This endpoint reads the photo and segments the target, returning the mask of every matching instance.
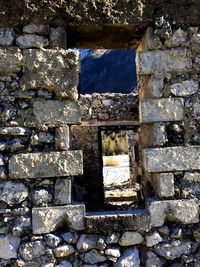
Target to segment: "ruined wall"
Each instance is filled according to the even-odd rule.
[[[85,214],[84,205],[71,202],[71,176],[80,175],[83,169],[81,152],[70,150],[69,133],[68,125],[80,123],[80,111],[77,101],[77,91],[79,67],[77,52],[54,47],[66,48],[66,44],[61,41],[65,31],[60,28],[56,30],[44,25],[1,29],[0,40],[0,65],[1,123],[0,132],[1,140],[0,147],[1,151],[0,162],[1,167],[0,198],[0,266],[112,266],[149,266],[192,266],[196,267],[200,265],[199,254],[200,231],[199,226],[199,81],[199,57],[200,51],[199,28],[189,27],[171,29],[169,24],[162,23],[153,30],[148,30],[142,46],[143,51],[138,56],[138,67],[140,98],[141,146],[141,161],[143,169],[142,176],[144,187],[148,180],[154,188],[153,198],[146,200],[146,210],[131,210],[120,212],[102,212]],[[187,17],[187,22],[198,16],[198,7],[197,12]],[[191,8],[181,5],[187,13]]]

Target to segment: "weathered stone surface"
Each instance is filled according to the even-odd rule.
[[[163,197],[171,197],[173,196],[175,192],[174,189],[174,175],[171,173],[157,173],[152,175],[152,185],[157,195],[162,198]]]
[[[32,229],[31,219],[32,218],[28,217],[21,216],[17,218],[14,223],[12,227],[12,232],[14,236],[21,235],[27,232],[30,232]]]
[[[28,190],[23,183],[15,183],[11,181],[4,181],[0,183],[0,201],[4,201],[6,203],[11,206],[15,204],[19,204],[20,203],[26,199],[28,195]]]
[[[176,147],[156,148],[150,148],[144,149],[144,164],[146,171],[151,172],[168,172],[173,171],[194,170],[199,170],[200,168],[200,146],[181,147],[180,145],[180,147]]]
[[[19,154],[11,156],[9,163],[9,176],[14,179],[19,178],[19,179],[28,178],[39,178],[61,176],[66,176],[81,175],[83,166],[82,165],[82,155],[81,151],[68,151],[64,152],[59,152],[39,153],[35,153]]]
[[[164,264],[163,260],[160,259],[156,254],[151,251],[148,251],[147,254],[147,258],[145,267],[162,267]]]
[[[104,249],[106,246],[105,242],[103,238],[104,237],[102,237],[98,235],[94,235],[82,234],[79,239],[76,246],[77,246],[78,251],[83,252],[85,252],[91,249]]]
[[[49,247],[54,248],[58,246],[62,240],[61,237],[58,236],[53,234],[46,234],[44,238],[45,242]]]
[[[55,143],[56,149],[65,151],[69,149],[70,149],[70,131],[68,126],[65,126],[61,127],[57,127],[55,130]]]
[[[164,123],[155,123],[154,126],[154,136],[155,140],[154,145],[157,146],[162,146],[168,141],[167,137],[166,128]]]
[[[56,28],[51,28],[50,31],[50,47],[53,48],[61,48],[66,49],[67,47],[67,36],[66,31],[64,27],[60,27],[60,26]]]
[[[108,235],[106,239],[106,244],[115,244],[119,242],[120,234],[118,233],[113,233],[109,235]]]
[[[42,50],[32,49],[28,49],[23,52],[25,63],[24,70],[24,74],[20,82],[22,90],[45,88],[50,91],[55,93],[56,97],[59,99],[67,99],[65,98],[77,99],[78,95],[77,86],[79,82],[79,53],[71,50],[57,49],[50,49]]]
[[[117,231],[126,231],[144,230],[148,230],[150,227],[150,223],[148,214],[145,211],[141,210],[133,210],[135,211],[115,212],[104,212],[92,213],[88,214],[85,218],[87,232],[99,233],[101,232],[103,233],[107,233]]]
[[[23,31],[24,33],[28,33],[30,34],[35,33],[43,35],[47,35],[49,32],[49,25],[45,24],[47,25],[43,24],[36,24],[33,23],[29,24],[23,27]]]
[[[149,205],[148,209],[150,214],[150,218],[152,227],[158,227],[163,225],[165,221],[170,221],[179,223],[184,224],[190,224],[199,222],[199,206],[197,201],[193,199],[189,199],[187,200],[175,200],[157,201],[153,201],[149,203]]]
[[[190,53],[187,50],[183,49],[170,49],[172,50],[160,51],[152,51],[142,52],[138,53],[138,73],[141,75],[148,75],[159,72],[161,73],[176,72],[181,72],[190,70],[192,66],[192,61]]]
[[[169,88],[172,94],[176,96],[188,96],[197,92],[199,88],[199,84],[193,80],[192,79],[190,80],[186,80],[178,83],[172,84]]]
[[[35,241],[33,242],[28,242],[21,245],[20,250],[20,254],[22,258],[26,261],[30,261],[34,259],[35,258],[42,256],[45,254],[45,247],[43,242],[41,241]]]
[[[32,211],[32,217],[33,233],[36,234],[48,233],[53,231],[62,226],[65,225],[72,229],[77,230],[83,230],[84,228],[84,223],[85,209],[84,205],[69,205],[67,206],[52,207],[42,208],[33,208]]]
[[[46,188],[40,187],[42,188],[37,188],[32,190],[31,199],[33,204],[39,206],[45,206],[49,203],[51,202],[52,198],[52,192]]]
[[[73,246],[69,245],[65,244],[67,245],[62,245],[57,247],[54,249],[53,250],[54,253],[56,257],[65,257],[70,255],[74,253],[75,250],[74,250]]]
[[[22,54],[18,48],[10,48],[4,49],[0,48],[0,75],[8,75],[13,74],[17,72],[21,69],[21,67],[23,64],[23,58]]]
[[[7,177],[6,170],[4,167],[0,166],[0,179],[5,179]]]
[[[14,39],[15,35],[14,30],[10,28],[11,29],[7,28],[0,28],[0,45],[5,46],[9,46],[13,44]]]
[[[110,256],[115,258],[119,258],[121,254],[120,251],[120,249],[118,248],[109,248],[111,249],[106,249],[105,251],[105,255]]]
[[[16,38],[16,44],[21,48],[39,48],[46,47],[50,44],[49,43],[48,39],[42,36],[41,36],[34,34],[23,34],[25,35],[20,35],[20,36]]]
[[[147,247],[151,247],[158,244],[158,243],[162,242],[163,239],[162,238],[158,232],[154,232],[150,235],[148,235],[145,237],[146,241],[146,245]]]
[[[122,246],[129,246],[138,244],[142,243],[144,239],[142,235],[140,233],[136,232],[124,232],[121,237],[119,241],[119,244]]]
[[[90,251],[85,253],[84,260],[86,263],[93,264],[106,261],[107,259],[106,257],[99,254],[99,252],[93,249],[93,250]]]
[[[140,267],[140,261],[139,252],[137,248],[132,249],[131,247],[130,249],[126,249],[123,253],[122,255],[113,266],[116,267],[128,267],[126,266],[133,267]]]
[[[62,234],[62,237],[67,243],[72,244],[76,244],[79,237],[80,236],[76,233],[78,232],[66,232]]]
[[[71,189],[72,185],[71,180],[67,179],[57,179],[55,184],[54,195],[54,203],[57,205],[70,204],[71,202]]]
[[[17,258],[18,257],[17,253],[20,245],[20,239],[18,237],[14,237],[10,235],[6,236],[1,235],[0,238],[0,258],[5,259]]]
[[[155,246],[153,249],[157,254],[167,259],[172,260],[179,257],[184,254],[184,255],[188,255],[191,253],[192,245],[191,247],[191,242],[179,241],[180,240],[171,242],[171,244],[166,243],[162,243]]]
[[[49,100],[45,101],[46,100],[40,101],[34,101],[33,106],[33,112],[35,116],[36,120],[39,124],[58,125],[58,126],[68,124],[78,124],[81,122],[81,118],[80,109],[78,103],[66,100],[64,101]]]
[[[200,182],[200,172],[186,172],[184,175],[183,179],[184,181],[193,182]]]
[[[23,127],[1,127],[0,130],[0,134],[3,135],[19,136],[26,136],[31,135],[31,130]]]
[[[184,104],[184,102],[182,98],[163,98],[161,99],[148,99],[142,100],[141,99],[139,109],[140,107],[140,122],[143,123],[160,122],[175,121],[179,121],[183,120]]]

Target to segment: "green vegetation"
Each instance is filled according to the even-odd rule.
[[[102,134],[102,154],[105,156],[119,155],[128,154],[128,147],[127,143],[126,132],[123,131],[119,133],[112,132],[111,135],[109,132],[103,131]]]

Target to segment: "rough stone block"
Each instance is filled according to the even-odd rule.
[[[193,80],[192,79],[190,80],[186,80],[178,83],[172,84],[169,88],[169,89],[173,95],[178,96],[188,96],[197,92],[199,88],[199,84]]]
[[[1,49],[0,47],[0,75],[4,75],[5,76],[16,73],[19,71],[20,71],[21,67],[23,64],[23,58],[22,54],[18,48],[13,48]]]
[[[60,179],[62,178],[58,179],[57,180],[55,184],[54,197],[54,203],[57,205],[61,205],[70,204],[71,202],[71,189],[72,185],[71,180],[67,179]]]
[[[153,174],[152,181],[152,185],[157,195],[162,198],[163,197],[172,197],[174,194],[174,175],[171,173],[159,173],[157,174]]]
[[[18,38],[17,36],[16,42],[17,46],[19,46],[21,48],[39,48],[46,47],[50,44],[49,43],[48,39],[42,36],[41,36],[34,34],[26,34],[22,35],[21,34]]]
[[[47,35],[49,32],[49,25],[45,24],[29,24],[23,27],[23,32],[28,33],[30,34],[35,33],[43,35]]]
[[[187,224],[198,223],[199,221],[199,206],[197,201],[193,199],[188,199],[186,200],[174,200],[158,201],[154,201],[150,202],[148,209],[149,210],[151,225],[153,227],[159,227],[163,225],[165,221],[169,221],[178,223],[183,224]]]
[[[174,171],[195,170],[199,170],[200,168],[200,146],[180,147],[182,146],[178,147],[174,147],[156,148],[150,148],[144,149],[144,166],[147,172],[169,172]]]
[[[150,223],[148,214],[143,210],[134,210],[132,211],[104,212],[92,213],[88,214],[85,219],[86,223],[86,228],[88,232],[103,233],[108,233],[112,229],[113,233],[115,231],[133,231],[140,230],[144,231],[149,230],[150,226]]]
[[[68,151],[64,152],[59,152],[39,153],[35,153],[19,154],[11,156],[9,163],[9,174],[10,178],[17,179],[17,178],[21,179],[26,178],[40,178],[62,176],[68,176],[81,175],[83,167],[82,158],[82,151]]]
[[[159,72],[160,73],[177,72],[181,72],[190,70],[192,67],[192,58],[189,52],[185,49],[170,49],[172,50],[160,51],[161,50],[156,51],[152,51],[142,52],[138,53],[138,73],[141,75],[150,75],[150,74]]]
[[[14,38],[15,36],[14,29],[6,28],[0,28],[0,45],[5,46],[9,46],[13,44]]]
[[[25,63],[24,69],[24,73],[20,83],[22,90],[44,88],[51,92],[54,92],[58,99],[68,99],[66,98],[77,99],[78,97],[78,93],[77,88],[79,81],[79,52],[74,51],[70,50],[58,49],[47,49],[43,50],[33,49],[27,49],[23,51]]]
[[[65,126],[61,127],[57,127],[55,130],[55,143],[56,149],[60,150],[64,150],[65,151],[69,149],[70,149],[70,131],[68,126]]]
[[[66,49],[67,47],[67,37],[66,30],[62,27],[58,26],[60,27],[55,28],[51,28],[50,31],[50,47],[53,48],[57,48],[55,47]]]
[[[67,206],[52,207],[40,208],[33,208],[32,211],[32,221],[33,233],[36,234],[40,234],[49,233],[58,229],[65,226],[71,228],[69,229],[78,230],[84,230],[84,226],[85,206],[83,205],[69,205]]]
[[[166,128],[164,123],[155,123],[154,126],[154,138],[155,140],[154,145],[157,146],[162,146],[168,141],[167,137]]]
[[[68,124],[77,124],[81,122],[81,118],[80,109],[78,103],[67,100],[63,101],[53,100],[42,100],[40,101],[35,101],[33,104],[33,112],[35,116],[36,120],[39,124],[43,124],[54,125],[54,126],[59,125],[57,126]]]
[[[139,108],[140,114],[140,122],[143,123],[161,122],[174,121],[179,121],[183,120],[184,116],[184,102],[182,98],[163,98],[161,99],[148,99],[142,100],[141,99]]]

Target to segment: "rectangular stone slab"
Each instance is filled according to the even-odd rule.
[[[135,210],[131,211],[115,211],[92,213],[88,213],[86,217],[85,216],[86,228],[87,232],[96,233],[108,233],[112,230],[113,231],[122,231],[127,230],[134,231],[139,230],[144,231],[148,231],[150,228],[150,221],[149,216],[145,210]]]
[[[185,49],[173,49],[169,50],[164,50],[162,51],[158,50],[143,52],[138,53],[138,71],[139,75],[149,75],[159,70],[159,71],[164,73],[175,72],[181,72],[190,70],[192,66],[192,59],[191,55],[189,51]]]
[[[165,221],[177,222],[178,223],[183,224],[187,224],[198,223],[199,221],[199,205],[197,200],[193,199],[185,199],[183,200],[170,200],[162,201],[150,200],[149,206],[148,208],[152,227],[159,227],[163,225]]]
[[[150,148],[144,149],[144,154],[143,152],[144,160],[144,166],[146,171],[151,172],[168,172],[175,171],[196,170],[200,170],[200,146],[182,147],[184,146],[176,147],[154,148]]]
[[[36,121],[39,124],[44,124],[56,126],[64,125],[69,124],[79,124],[81,121],[81,117],[80,108],[78,104],[78,103],[72,101],[66,100],[62,101],[54,100],[42,100],[38,101],[34,101],[33,104],[33,111]]]
[[[9,177],[14,179],[33,178],[57,177],[62,176],[70,176],[81,175],[83,171],[82,152],[78,150],[76,151],[50,152],[48,153],[35,153],[19,154],[11,156],[9,163]]]
[[[33,208],[32,211],[32,226],[33,234],[40,234],[49,233],[58,229],[62,227],[63,228],[65,227],[66,230],[70,229],[77,230],[84,230],[85,226],[84,227],[85,207],[84,205],[68,205],[66,206],[49,207]]]
[[[140,122],[143,123],[161,122],[174,121],[179,121],[183,120],[184,116],[183,117],[184,111],[184,102],[182,98],[163,98],[161,99],[149,99],[141,100],[140,103],[139,107],[140,117]]]

